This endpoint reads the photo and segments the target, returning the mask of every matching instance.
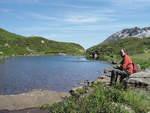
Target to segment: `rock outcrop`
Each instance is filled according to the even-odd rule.
[[[143,87],[148,89],[149,91],[150,87],[150,70],[147,69],[147,70],[136,73],[131,75],[128,81],[128,84],[131,84],[132,86],[139,87]]]

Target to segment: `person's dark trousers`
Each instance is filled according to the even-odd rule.
[[[127,80],[129,78],[129,74],[125,71],[124,71],[117,69],[113,69],[111,72],[111,76],[110,85],[116,84],[118,77],[119,75],[120,77],[120,83],[124,83],[122,84],[126,87],[125,88],[127,87],[126,81],[122,81],[126,78]]]

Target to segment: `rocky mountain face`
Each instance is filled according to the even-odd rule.
[[[117,40],[120,39],[128,38],[129,37],[133,37],[131,38],[135,37],[139,38],[150,37],[150,27],[138,28],[140,27],[133,27],[135,28],[130,28],[124,29],[120,31],[113,34],[107,38],[104,42],[104,43]]]

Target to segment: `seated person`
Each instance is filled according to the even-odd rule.
[[[120,81],[121,83],[124,78],[128,78],[133,72],[133,64],[132,60],[125,51],[124,49],[121,49],[120,54],[122,58],[121,65],[117,68],[112,70],[111,72],[111,76],[110,85],[115,84],[117,82],[118,76],[119,74],[120,78]]]

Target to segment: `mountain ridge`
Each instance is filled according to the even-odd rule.
[[[119,39],[124,39],[129,37],[130,38],[141,38],[150,37],[150,27],[146,27],[142,28],[138,27],[134,27],[132,28],[127,28],[112,34],[113,35],[110,35],[106,40],[105,39],[103,43],[106,43],[112,41],[117,41]]]

